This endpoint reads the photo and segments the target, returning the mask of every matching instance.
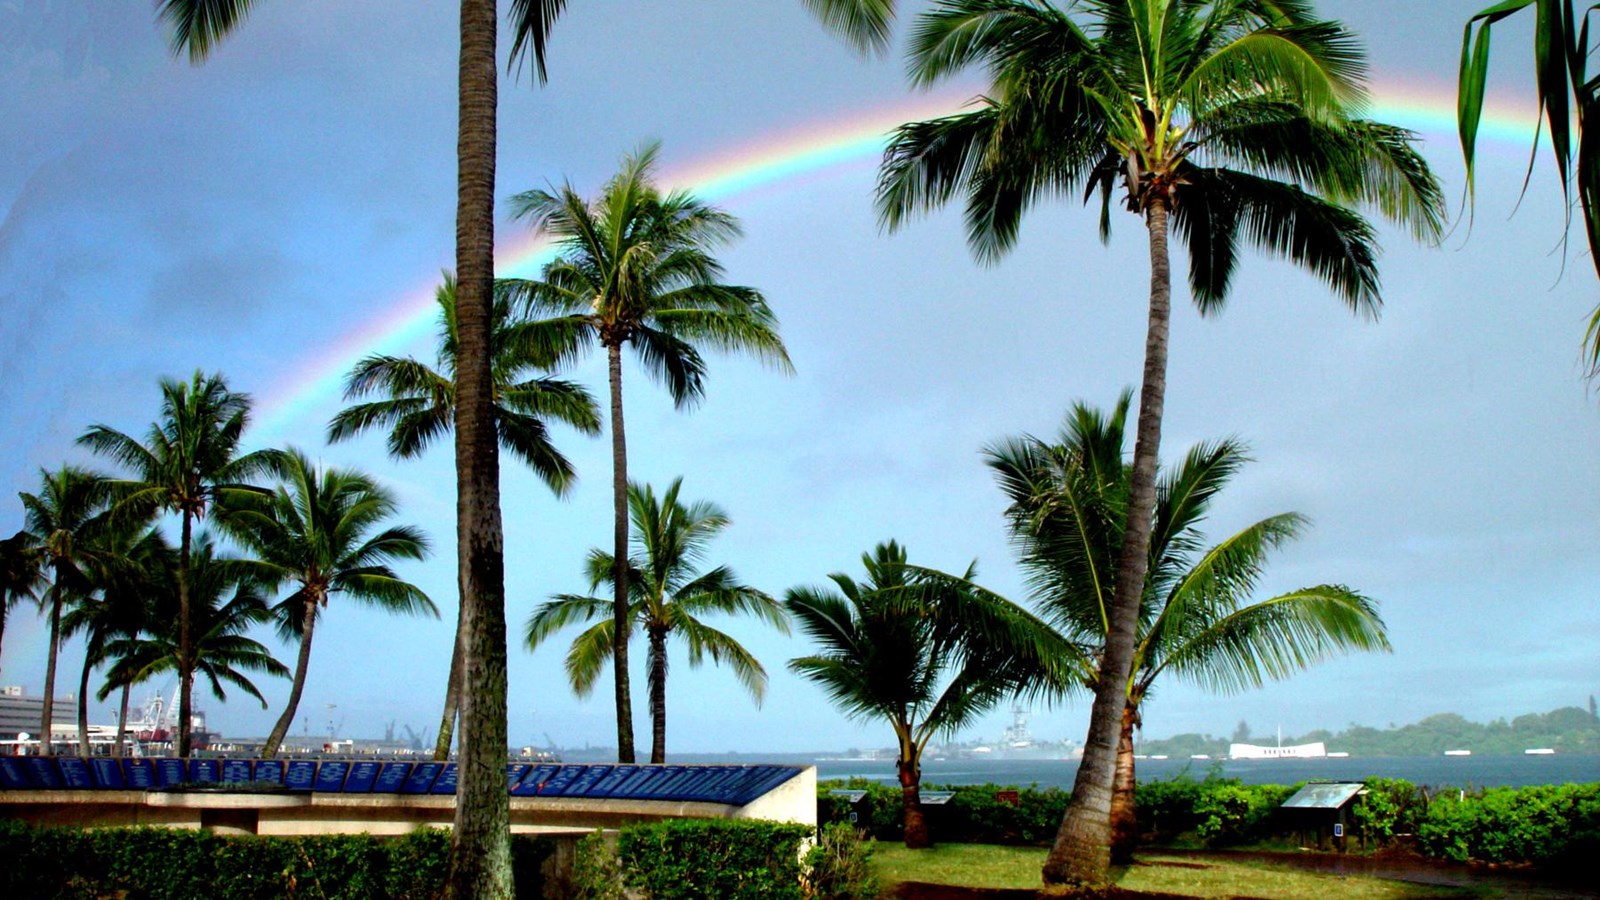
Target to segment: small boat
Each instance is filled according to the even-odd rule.
[[[1156,754],[1148,757],[1153,760],[1165,760],[1169,758],[1167,754]]]
[[[1350,754],[1344,751],[1333,751],[1326,754],[1327,758],[1348,758]]]
[[[1523,751],[1525,755],[1537,755],[1542,756],[1555,755],[1556,751],[1552,748],[1530,748]]]
[[[1196,760],[1209,760],[1210,756],[1206,754],[1195,754],[1190,756],[1191,759]]]
[[[1464,749],[1458,749],[1454,750],[1446,750],[1443,755],[1449,757],[1464,757],[1471,756],[1471,751]]]

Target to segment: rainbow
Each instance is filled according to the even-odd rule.
[[[930,94],[769,135],[662,172],[664,185],[689,189],[705,199],[721,203],[749,198],[762,192],[792,189],[808,178],[823,177],[877,160],[889,133],[902,123],[956,112],[972,96],[969,92]],[[360,357],[372,354],[399,355],[430,347],[436,312],[432,294],[437,280],[431,274],[429,282],[383,305],[373,316],[290,369],[295,374],[269,386],[257,403],[253,437],[270,443],[278,441],[310,415],[329,407],[339,396],[344,375]],[[1456,127],[1454,87],[1418,81],[1384,81],[1375,89],[1370,117],[1409,128],[1454,151]],[[1525,150],[1531,145],[1534,126],[1531,102],[1519,109],[1491,98],[1479,131],[1484,149]],[[504,276],[531,277],[552,255],[550,243],[541,237],[517,236],[497,246],[497,270]]]

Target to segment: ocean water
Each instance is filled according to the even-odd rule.
[[[1199,780],[1212,772],[1250,784],[1290,784],[1308,780],[1357,781],[1372,777],[1398,778],[1433,787],[1485,787],[1600,782],[1600,755],[1556,755],[1548,756],[1396,757],[1345,758],[1302,760],[1138,760],[1136,771],[1139,781],[1168,780],[1182,775]],[[1070,788],[1078,766],[1075,760],[929,759],[923,762],[924,784],[985,784]],[[815,760],[819,779],[863,778],[893,783],[896,776],[893,760]]]

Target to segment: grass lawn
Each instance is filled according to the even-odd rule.
[[[1261,897],[1370,898],[1416,898],[1485,896],[1468,890],[1436,888],[1377,878],[1316,873],[1262,863],[1207,860],[1202,863],[1157,852],[1141,855],[1138,864],[1116,872],[1115,881],[1122,889],[1200,897]],[[1045,854],[1044,849],[975,845],[946,844],[926,850],[908,851],[901,844],[877,843],[872,864],[886,891],[902,881],[996,888],[1041,888],[1040,871]]]

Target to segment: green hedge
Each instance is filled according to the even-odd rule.
[[[448,868],[449,834],[441,829],[422,829],[400,838],[347,835],[284,838],[219,836],[205,831],[153,828],[37,829],[15,822],[0,820],[0,897],[125,897],[131,900],[184,900],[201,897],[245,900],[300,896],[334,898],[431,898],[442,893]],[[517,838],[512,842],[519,897],[538,897],[542,892],[541,864],[554,846],[547,840]]]
[[[809,826],[749,820],[698,820],[684,819],[630,826],[619,832],[616,851],[627,886],[654,900],[760,900],[801,900],[801,842],[815,834]]]
[[[1465,792],[1453,789],[1430,792],[1402,779],[1369,778],[1354,808],[1355,836],[1372,849],[1414,839],[1418,849],[1435,858],[1492,862],[1526,862],[1548,867],[1570,866],[1578,859],[1600,857],[1600,784],[1502,788]],[[1139,784],[1136,794],[1140,827],[1147,844],[1199,843],[1217,848],[1267,840],[1282,830],[1275,811],[1300,785],[1250,785],[1214,775],[1198,780],[1185,777]],[[949,804],[926,808],[935,841],[1008,844],[1045,844],[1052,840],[1069,795],[1057,789],[1009,788],[988,784],[948,788],[956,792]],[[840,787],[867,791],[867,801],[856,826],[880,841],[901,840],[901,797],[898,787],[855,780],[819,784],[819,823],[846,822],[853,805],[828,791]],[[1000,790],[1017,790],[1018,804],[1001,804],[995,797]]]
[[[1459,861],[1526,862],[1553,868],[1576,868],[1580,863],[1592,867],[1594,858],[1600,857],[1600,784],[1568,784],[1519,788],[1493,788],[1472,793],[1447,789],[1434,796],[1417,832],[1418,845],[1427,855]]]

